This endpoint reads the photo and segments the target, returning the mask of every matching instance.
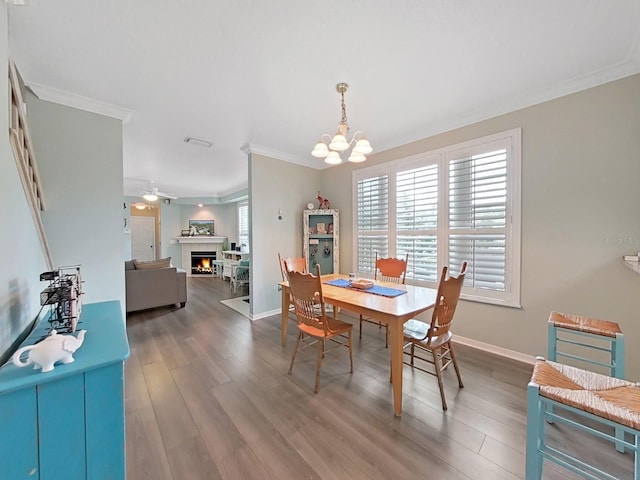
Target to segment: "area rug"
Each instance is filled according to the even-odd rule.
[[[244,296],[242,297],[237,297],[225,300],[222,300],[219,302],[232,309],[249,319],[250,319],[250,309],[248,301],[250,296]]]

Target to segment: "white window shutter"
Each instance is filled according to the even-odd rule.
[[[389,174],[384,174],[368,178],[359,179],[357,183],[357,271],[362,273],[373,274],[376,253],[382,257],[387,257],[389,248]]]

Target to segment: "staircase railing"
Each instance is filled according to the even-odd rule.
[[[10,60],[9,65],[10,115],[9,136],[19,174],[36,228],[48,269],[53,269],[53,262],[51,252],[47,240],[41,214],[45,209],[44,197],[34,152],[28,129],[17,71],[14,63]]]

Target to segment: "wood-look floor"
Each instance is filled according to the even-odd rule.
[[[127,479],[132,480],[264,479],[283,480],[315,479],[332,480],[357,479],[524,479],[526,408],[526,387],[532,367],[459,346],[456,350],[466,388],[458,390],[453,368],[444,373],[448,412],[442,412],[436,378],[404,368],[403,416],[394,417],[389,376],[389,352],[384,347],[384,331],[366,323],[361,341],[354,327],[354,373],[350,376],[347,356],[323,363],[319,394],[314,394],[315,351],[298,357],[292,375],[287,374],[297,329],[290,328],[287,348],[281,347],[279,315],[252,322],[218,301],[231,296],[229,283],[215,278],[190,278],[186,308],[161,308],[130,314],[126,320],[132,355],[126,364],[126,429]],[[622,478],[632,478],[632,459],[630,454],[618,454],[609,443],[574,433],[557,424],[550,427],[553,440],[576,449]],[[545,461],[543,478],[565,480],[579,477]]]

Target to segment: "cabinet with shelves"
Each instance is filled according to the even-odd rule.
[[[12,364],[4,365],[0,372],[0,427],[0,479],[22,480],[33,479],[124,479],[126,475],[125,450],[124,363],[130,353],[121,306],[118,301],[84,304],[78,327],[87,331],[82,345],[74,354],[74,363],[56,365],[53,371],[44,372],[30,368],[19,368]],[[32,345],[49,333],[50,325],[45,317],[36,326],[22,345]]]
[[[304,210],[303,215],[303,255],[307,260],[310,272],[315,274],[316,268],[316,263],[320,265],[322,274],[339,273],[339,211],[336,209],[317,209],[315,210]]]
[[[223,278],[231,278],[233,267],[238,265],[241,260],[249,260],[249,252],[242,252],[230,250],[225,250],[227,251],[222,251],[223,267]]]

